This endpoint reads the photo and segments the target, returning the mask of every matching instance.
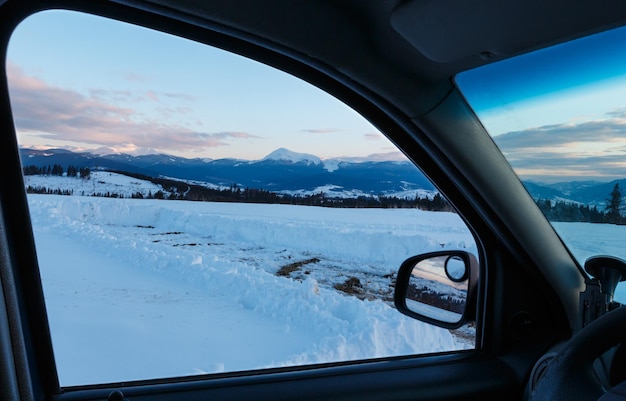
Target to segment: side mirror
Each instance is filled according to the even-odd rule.
[[[395,289],[394,302],[397,309],[404,314],[431,324],[450,329],[455,329],[470,321],[475,320],[476,306],[475,308],[476,286],[478,275],[478,261],[473,254],[463,251],[455,251],[451,250],[424,254],[412,257],[403,262],[398,273]]]

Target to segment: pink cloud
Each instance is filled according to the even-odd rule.
[[[337,132],[341,131],[340,129],[326,128],[324,129],[304,129],[300,131],[302,132],[318,134],[325,134]]]
[[[167,123],[159,121],[145,121],[145,117],[132,108],[116,106],[111,100],[128,101],[138,95],[124,91],[91,90],[87,96],[76,91],[50,85],[40,79],[26,75],[18,66],[10,62],[7,65],[11,104],[17,129],[24,133],[36,133],[40,136],[70,143],[89,143],[99,146],[115,146],[121,144],[132,144],[138,147],[158,149],[168,152],[201,150],[208,148],[230,145],[227,140],[257,138],[244,132],[226,132],[210,133],[198,132],[181,125]],[[158,102],[159,94],[155,92],[147,92],[142,95]],[[180,113],[189,109],[179,108],[170,111]],[[178,96],[174,94],[165,94],[169,97]]]

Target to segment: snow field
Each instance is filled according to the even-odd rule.
[[[163,188],[159,185],[154,184],[148,181],[137,179],[120,174],[104,171],[92,171],[90,179],[82,179],[77,177],[34,175],[24,176],[25,186],[42,187],[53,190],[68,191],[72,191],[75,196],[90,196],[96,194],[103,194],[108,193],[120,195],[129,198],[138,192],[145,196],[150,193],[154,194]]]
[[[475,251],[473,239],[458,216],[451,213],[437,213],[408,209],[332,209],[298,206],[121,199],[43,195],[28,195],[57,363],[62,385],[88,384],[252,369],[444,351],[462,348],[447,331],[402,316],[386,302],[391,292],[390,277],[407,257],[429,251],[454,248]],[[353,276],[359,278],[370,295],[365,301],[336,290],[333,285]],[[285,264],[318,258],[288,277],[277,277],[276,272]]]
[[[62,386],[213,373],[453,350],[465,347],[446,331],[403,317],[389,305],[391,277],[403,260],[412,255],[440,249],[464,249],[476,252],[474,242],[458,215],[415,210],[357,209],[332,209],[298,206],[190,202],[39,195],[28,195],[57,362]],[[579,223],[553,223],[558,233],[562,236],[581,265],[590,255],[610,254],[625,258],[626,226]],[[358,277],[366,290],[366,301],[339,292],[332,286],[350,277]],[[275,276],[282,265],[316,258],[320,261],[306,264],[288,277]],[[616,300],[626,302],[626,289],[621,284],[616,291]]]

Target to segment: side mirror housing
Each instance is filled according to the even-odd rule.
[[[398,273],[395,289],[394,302],[397,309],[403,314],[431,324],[450,329],[455,329],[476,318],[476,286],[478,278],[478,261],[473,254],[463,251],[450,250],[430,253],[415,256],[408,259],[403,262]]]

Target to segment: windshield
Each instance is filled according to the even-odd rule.
[[[581,265],[590,257],[596,255],[611,255],[626,259],[626,216],[626,29],[619,28],[468,71],[456,76],[457,85],[544,214]],[[616,290],[615,300],[626,302],[626,285]]]

